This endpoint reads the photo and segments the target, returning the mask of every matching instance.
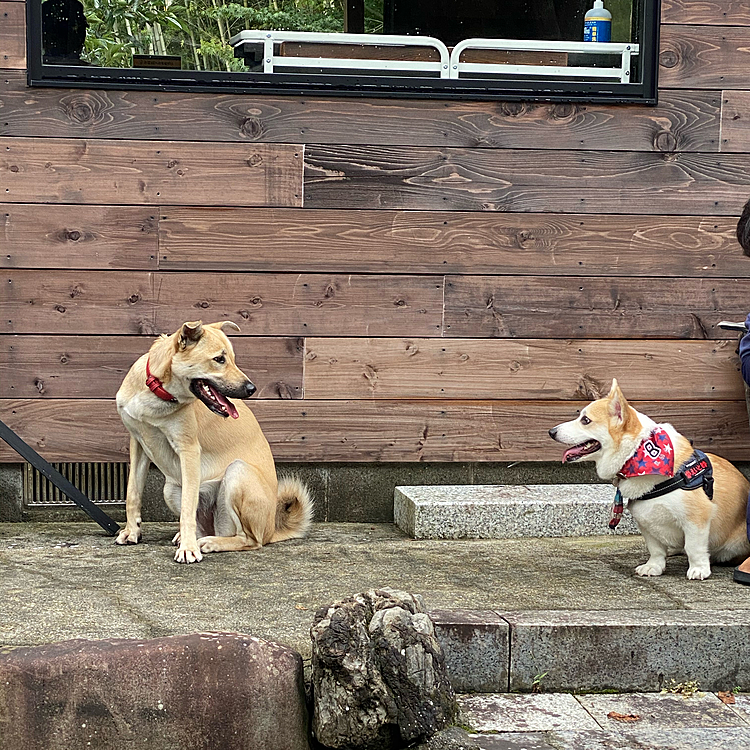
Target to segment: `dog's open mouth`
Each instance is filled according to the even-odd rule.
[[[595,440],[590,440],[567,449],[564,453],[562,459],[563,463],[573,462],[598,451],[601,449],[601,444]]]
[[[190,388],[194,395],[208,407],[213,412],[225,418],[230,416],[236,420],[239,415],[237,409],[210,381],[203,379],[196,379],[191,382]]]

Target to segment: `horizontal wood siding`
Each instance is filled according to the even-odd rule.
[[[53,131],[58,137],[122,139],[209,141],[213,142],[433,146],[453,146],[475,148],[537,148],[542,142],[545,149],[592,149],[672,152],[673,151],[718,151],[720,94],[714,91],[670,91],[663,94],[657,107],[627,106],[606,109],[583,104],[400,101],[397,107],[389,100],[339,98],[320,100],[218,94],[42,88],[27,90],[23,74],[10,72],[0,83],[0,135],[23,136],[45,136]]]
[[[0,220],[2,227],[0,238],[0,268],[19,268],[142,269],[155,270],[158,266],[158,207],[85,206],[0,203]]]
[[[660,84],[666,87],[692,89],[745,89],[748,85],[747,72],[750,61],[750,27],[733,27],[664,25],[661,30],[660,61]]]
[[[523,211],[577,213],[735,215],[748,196],[747,157],[735,154],[686,153],[672,154],[629,152],[457,149],[339,146],[309,146],[306,150],[305,206],[311,208],[373,208],[472,211]]]
[[[393,399],[397,398],[472,399],[590,399],[606,394],[610,386],[613,362],[618,362],[618,382],[632,400],[657,400],[667,393],[674,400],[724,399],[735,401],[745,397],[738,371],[734,342],[688,341],[527,340],[517,339],[488,342],[483,339],[462,340],[410,339],[371,339],[309,338],[305,357],[305,399]],[[691,376],[689,380],[682,377],[689,362]]]
[[[586,401],[484,401],[438,400],[416,401],[400,399],[393,401],[308,401],[272,400],[251,402],[252,408],[270,442],[277,460],[324,462],[499,461],[560,460],[563,448],[548,437],[549,428],[574,417]],[[49,460],[127,460],[128,436],[118,417],[114,401],[37,399],[0,400],[2,419]],[[670,422],[703,448],[736,460],[746,460],[750,446],[744,401],[702,401],[698,409],[695,402],[666,401],[636,402],[632,405],[658,420]],[[0,461],[18,460],[4,443],[0,443]]]
[[[418,211],[313,209],[299,210],[163,208],[159,220],[160,242],[159,267],[165,270],[256,271],[263,270],[334,271],[385,273],[538,274],[542,268],[545,275],[624,276],[643,275],[713,277],[741,277],[749,263],[738,253],[735,234],[737,217],[657,216]]]
[[[112,399],[131,365],[148,349],[149,341],[142,337],[116,336],[13,336],[0,336],[0,398],[97,399]],[[237,362],[251,378],[258,389],[255,398],[302,398],[304,340],[297,338],[259,338],[234,338],[234,346]]]
[[[567,103],[482,102],[26,87],[24,1],[0,0],[0,417],[51,460],[126,460],[129,443],[113,400],[125,372],[158,334],[174,332],[184,320],[234,320],[243,330],[232,337],[239,366],[258,384],[258,396],[249,401],[279,460],[309,462],[560,461],[562,450],[548,436],[549,427],[572,418],[617,377],[634,405],[657,420],[670,421],[703,448],[737,460],[750,460],[750,431],[736,349],[737,336],[716,327],[722,319],[743,320],[750,307],[750,260],[742,255],[735,236],[737,218],[750,194],[750,0],[663,0],[657,107]],[[1,443],[0,461],[19,460]]]
[[[701,25],[705,24],[739,26],[750,26],[750,0],[662,0],[662,24],[690,24]]]
[[[718,329],[718,321],[725,319],[744,320],[750,299],[750,279],[683,279],[669,285],[662,279],[649,278],[563,277],[559,278],[539,277],[507,278],[472,276],[451,276],[446,279],[445,300],[445,335],[475,338],[520,337],[655,338],[735,338],[737,334]]]
[[[0,138],[0,176],[6,186],[4,200],[11,202],[79,203],[105,203],[139,205],[182,204],[211,205],[302,206],[303,148],[284,144],[234,144],[175,142],[157,142],[62,139]]]
[[[175,331],[186,320],[233,320],[248,335],[338,335],[359,336],[382,335],[441,335],[443,279],[426,276],[354,276],[310,274],[222,274],[59,271],[53,274],[34,270],[8,270],[4,276],[6,333],[156,334]]]

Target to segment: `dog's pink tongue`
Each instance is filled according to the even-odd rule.
[[[569,457],[569,456],[574,455],[577,453],[577,446],[566,449],[562,457],[562,463],[566,463]]]
[[[215,396],[218,401],[226,408],[230,415],[233,419],[237,419],[239,415],[237,410],[233,403],[216,390],[212,389]]]

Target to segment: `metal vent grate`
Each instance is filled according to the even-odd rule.
[[[75,462],[73,463],[52,463],[54,467],[75,486],[83,492],[91,501],[102,504],[125,503],[129,463]],[[27,463],[24,468],[24,502],[26,506],[74,506],[73,502],[36,469]]]

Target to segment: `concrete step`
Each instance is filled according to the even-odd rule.
[[[702,690],[731,690],[738,686],[750,685],[750,622],[746,613],[725,610],[693,611],[550,611],[499,612],[435,611],[430,614],[444,650],[452,683],[457,691],[481,693],[542,690],[557,691],[660,691],[674,684],[697,682]]]
[[[732,583],[732,568],[713,566],[711,579],[687,581],[685,556],[668,557],[665,575],[651,579],[637,578],[632,570],[648,556],[642,538],[635,536],[482,540],[413,540],[389,524],[314,524],[308,538],[268,545],[256,551],[207,555],[200,564],[185,566],[174,564],[171,542],[177,524],[144,523],[142,544],[118,548],[94,523],[0,524],[0,564],[3,590],[0,599],[0,648],[44,644],[75,638],[156,638],[208,630],[242,633],[288,645],[310,660],[310,626],[317,608],[359,592],[388,586],[421,594],[435,621],[438,635],[445,647],[451,676],[458,690],[482,692],[517,690],[658,690],[675,682],[697,681],[703,690],[750,688],[750,588]]]
[[[394,521],[401,530],[417,539],[485,539],[541,537],[574,537],[612,534],[608,527],[615,491],[610,484],[546,484],[542,485],[470,485],[397,487],[394,494]],[[620,535],[638,534],[638,529],[627,512],[614,532]]]
[[[603,750],[610,748],[621,750],[642,750],[650,748],[664,750],[714,750],[719,747],[750,748],[750,696],[743,694],[718,695],[710,692],[681,693],[641,694],[575,695],[564,693],[545,693],[528,695],[510,694],[459,696],[461,724],[469,730],[464,746],[472,745],[485,750]]]

